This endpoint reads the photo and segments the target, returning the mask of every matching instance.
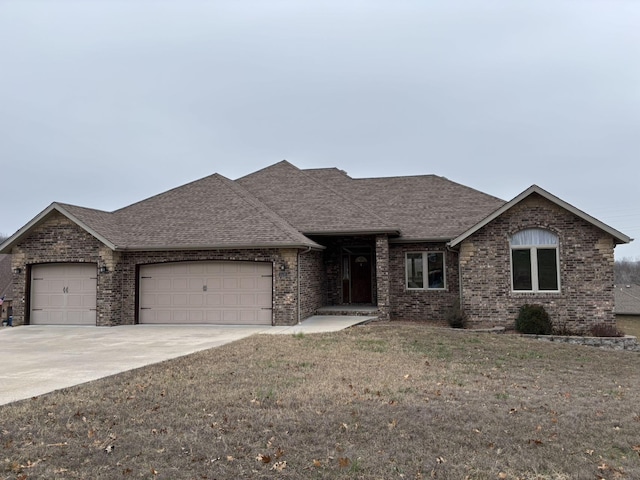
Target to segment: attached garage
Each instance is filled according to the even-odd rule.
[[[31,270],[31,301],[30,324],[35,325],[96,325],[97,269],[95,264],[54,263],[50,264],[34,265]]]
[[[202,262],[184,262],[142,265],[139,271],[139,311],[138,322],[144,324],[225,324],[272,325],[273,266],[268,262],[220,261],[204,261]]]

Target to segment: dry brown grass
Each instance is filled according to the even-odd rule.
[[[627,335],[636,336],[640,341],[640,316],[617,316],[616,321],[617,327],[621,330]]]
[[[393,479],[447,478],[452,479],[555,479],[640,478],[640,355],[529,340],[513,335],[483,335],[417,325],[368,325],[333,334],[285,336],[256,336],[222,347],[27,400],[0,407],[0,478],[21,479],[129,479],[334,478]]]

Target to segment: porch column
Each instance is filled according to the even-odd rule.
[[[385,235],[377,235],[375,239],[376,245],[376,277],[377,299],[377,303],[379,319],[386,320],[390,320],[390,292],[389,269],[389,248],[388,237]]]

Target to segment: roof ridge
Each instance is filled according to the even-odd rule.
[[[288,234],[292,239],[296,240],[291,233],[295,232],[295,234],[305,238],[308,238],[301,232],[294,227],[288,222],[247,190],[235,181],[216,173],[212,176],[216,176],[221,180],[244,200],[248,203],[265,211],[269,216],[269,221],[275,226],[280,228],[284,227],[288,230]],[[309,238],[309,243],[316,243],[311,240]]]
[[[145,203],[151,200],[168,194],[175,191],[194,184],[202,182],[215,176],[220,174],[214,172],[213,174],[205,176],[177,186],[143,199],[120,208],[108,213],[118,214],[125,210],[140,204]]]
[[[331,186],[323,182],[301,169],[292,164],[292,166],[301,172],[304,176],[312,181],[317,184],[327,189],[346,200],[349,200],[354,207],[368,215],[374,217],[385,225],[394,230],[399,231],[399,229],[395,226],[388,224],[387,220],[381,217],[377,214],[372,212],[362,205],[353,197],[341,191],[337,190]],[[347,175],[349,181],[353,181],[354,179]]]

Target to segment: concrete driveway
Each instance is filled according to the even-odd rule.
[[[0,329],[0,405],[28,398],[158,362],[229,343],[254,334],[287,334],[335,331],[372,320],[372,317],[316,316],[290,327],[240,326],[186,326],[140,325],[109,327],[71,326],[36,326],[6,327]]]

